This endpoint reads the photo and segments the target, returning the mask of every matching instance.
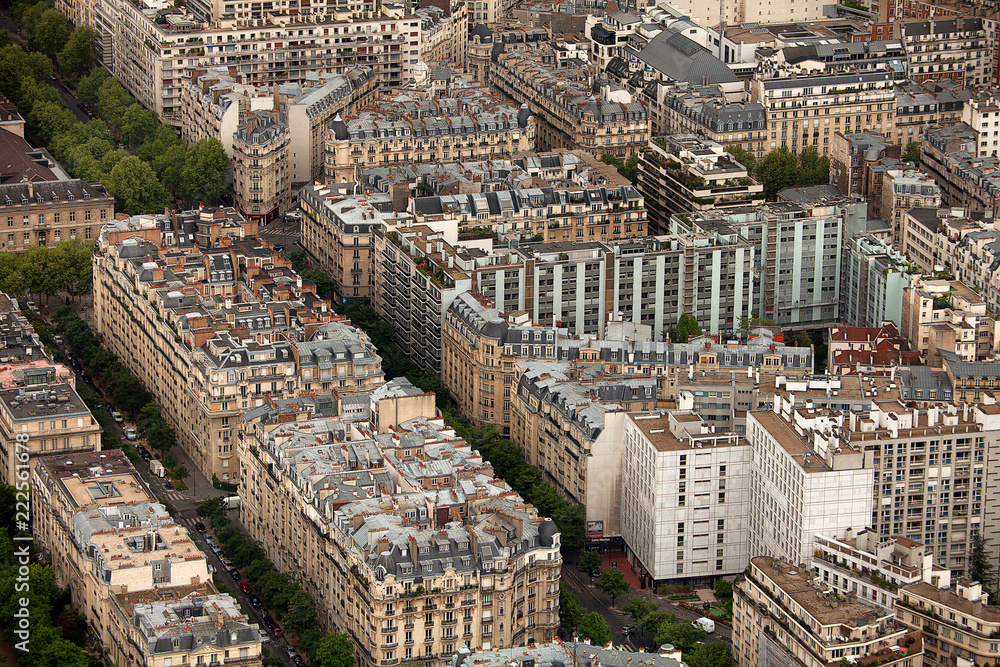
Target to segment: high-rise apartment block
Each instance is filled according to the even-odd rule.
[[[904,290],[909,286],[914,277],[910,272],[910,263],[893,246],[877,239],[870,234],[849,239],[844,250],[840,314],[846,324],[856,327],[875,327],[887,320],[891,321],[898,327],[902,325],[902,307]]]
[[[682,579],[689,582],[706,582],[743,571],[748,558],[747,534],[749,510],[750,446],[746,440],[733,432],[713,433],[710,425],[692,412],[670,411],[665,414],[629,414],[625,420],[621,492],[621,535],[627,549],[641,565],[640,576],[655,582]]]

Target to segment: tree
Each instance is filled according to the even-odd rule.
[[[61,102],[57,103],[49,101],[34,104],[26,119],[28,125],[39,138],[47,144],[54,136],[67,130],[75,124],[76,120],[73,115]]]
[[[989,546],[989,540],[983,536],[980,531],[974,531],[972,538],[972,553],[969,560],[969,578],[974,581],[978,581],[982,584],[983,588],[991,593],[995,591],[995,568]]]
[[[568,633],[572,634],[577,631],[583,619],[584,613],[578,597],[564,582],[560,582],[559,613],[560,624]]]
[[[41,15],[35,28],[33,42],[39,50],[50,58],[56,58],[59,53],[67,44],[73,31],[73,25],[57,9],[48,9]]]
[[[686,343],[691,338],[702,334],[702,332],[695,317],[687,313],[682,313],[678,320],[677,324],[671,331],[671,340],[675,342]]]
[[[808,147],[798,154],[798,172],[796,185],[801,186],[807,186],[823,184],[830,183],[829,172],[830,165],[828,157],[820,155],[815,147]]]
[[[97,95],[98,107],[101,115],[111,128],[117,131],[122,127],[127,109],[137,103],[116,78],[107,78],[101,85]]]
[[[772,196],[785,187],[795,186],[800,184],[798,164],[798,158],[791,152],[786,145],[768,153],[758,165],[755,171],[756,178],[764,187],[766,194]]]
[[[749,176],[753,176],[755,170],[757,165],[757,160],[755,155],[739,146],[733,145],[727,146],[725,150],[731,154],[735,160],[745,167]]]
[[[603,646],[610,642],[612,637],[611,629],[606,620],[598,612],[591,612],[584,617],[580,625],[579,633],[580,639],[589,639],[592,645]]]
[[[596,587],[611,598],[611,604],[613,608],[616,599],[631,589],[630,584],[624,580],[624,576],[621,570],[613,567],[605,570],[595,582]]]
[[[81,648],[69,641],[60,637],[55,639],[41,650],[36,663],[45,667],[89,667],[90,659],[87,653]]]
[[[135,147],[141,145],[151,137],[160,123],[155,113],[144,108],[138,104],[133,104],[126,110],[121,131],[123,138]]]
[[[594,572],[598,571],[603,559],[600,553],[592,550],[585,550],[580,552],[578,565],[580,570],[592,578]]]
[[[635,596],[629,598],[622,608],[622,611],[630,616],[635,622],[637,626],[642,627],[646,617],[660,609],[660,605],[655,600],[640,596]]]
[[[694,649],[684,654],[684,663],[689,667],[731,667],[732,663],[732,658],[730,648],[725,642],[711,642],[700,645],[696,645]]]
[[[743,316],[739,316],[736,321],[735,326],[735,331],[743,341],[748,339],[752,329],[759,327],[774,326],[775,324],[772,318],[762,318],[757,315],[749,317]]]
[[[339,633],[328,633],[320,639],[312,657],[312,664],[316,667],[353,667],[355,663],[354,658],[354,645],[348,635]]]
[[[706,635],[704,631],[692,627],[688,621],[684,620],[676,620],[678,621],[663,623],[660,627],[656,635],[655,641],[659,644],[671,644],[685,653],[692,650],[696,646],[698,641],[703,641]]]
[[[723,579],[718,579],[713,586],[713,591],[717,598],[725,598],[733,596],[733,583]]]
[[[127,155],[119,160],[110,171],[104,183],[108,190],[115,198],[117,211],[132,215],[147,213],[162,213],[165,207],[170,203],[171,199],[165,188],[157,179],[150,166],[132,155]]]
[[[673,623],[677,620],[675,615],[662,609],[658,609],[648,614],[644,617],[642,622],[638,624],[641,629],[646,632],[657,633],[660,627],[667,623]]]
[[[88,104],[97,104],[99,100],[99,93],[105,81],[112,77],[105,68],[96,68],[80,80],[77,90],[77,98]]]
[[[901,161],[911,162],[915,164],[919,163],[921,155],[921,147],[919,142],[914,141],[907,144],[901,156]]]
[[[221,143],[213,138],[200,140],[187,151],[182,174],[182,191],[185,196],[198,201],[218,203],[228,191],[229,187],[227,180],[230,166],[230,161]]]
[[[64,73],[75,73],[80,74],[91,69],[97,61],[97,54],[98,36],[96,31],[88,26],[79,26],[72,33],[64,46],[59,52],[57,59],[60,70]]]

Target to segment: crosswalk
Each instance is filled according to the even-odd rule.
[[[191,517],[179,517],[175,520],[192,530],[196,529],[195,528],[195,524],[199,521],[195,518]]]
[[[178,491],[168,491],[161,495],[163,495],[166,499],[175,501],[187,499],[189,497]]]

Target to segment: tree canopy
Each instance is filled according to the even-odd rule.
[[[901,160],[918,164],[921,156],[921,147],[919,142],[914,141],[907,144],[901,155]]]
[[[598,612],[592,612],[585,615],[580,625],[579,632],[580,639],[589,639],[593,645],[602,646],[611,641],[612,636],[611,629],[606,620]]]
[[[624,575],[620,569],[612,567],[602,572],[601,576],[596,579],[594,583],[596,588],[610,597],[613,608],[616,599],[630,590],[631,588],[630,584],[624,579]]]
[[[701,335],[702,331],[696,319],[693,315],[686,313],[682,313],[678,320],[676,326],[671,329],[671,340],[675,342],[686,343],[691,338]]]

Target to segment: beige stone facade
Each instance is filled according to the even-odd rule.
[[[609,153],[623,159],[647,146],[650,133],[645,107],[623,91],[610,98],[606,94],[594,95],[589,82],[594,75],[593,67],[576,58],[576,52],[584,53],[583,45],[562,43],[554,44],[546,43],[500,53],[491,64],[489,80],[492,86],[509,98],[526,105],[538,119],[536,142],[540,151],[561,148],[586,150],[597,156]]]
[[[273,121],[267,113],[260,111],[248,112],[235,132],[233,139],[233,194],[236,207],[245,218],[266,224],[290,208],[291,195],[289,154],[290,130],[285,124]]]
[[[95,452],[70,454],[40,459],[32,472],[33,535],[35,544],[50,553],[56,585],[68,588],[71,602],[86,618],[89,627],[104,648],[109,651],[121,638],[113,634],[114,596],[120,593],[146,591],[181,586],[212,585],[207,560],[185,528],[175,523],[165,509],[150,496],[142,479],[122,451],[114,450],[103,454]],[[137,661],[115,662],[122,665],[141,663],[144,656],[137,656]]]
[[[53,246],[61,241],[75,239],[95,241],[101,226],[114,218],[114,199],[101,184],[90,184],[74,179],[63,181],[58,180],[0,185],[0,201],[7,201],[0,218],[0,248],[9,252],[17,252],[38,246]]]
[[[322,435],[340,429],[341,417],[313,418],[303,413],[293,426],[277,409],[246,422],[247,471],[241,491],[244,523],[279,569],[292,573],[316,599],[322,627],[350,633],[360,665],[385,667],[419,661],[431,667],[444,667],[461,645],[506,648],[551,640],[558,626],[559,536],[551,520],[541,518],[500,480],[492,479],[492,469],[439,419],[421,417],[388,427],[389,433],[376,434],[369,424],[386,400],[378,391],[372,394],[370,416],[344,414],[343,428],[353,434],[349,448]],[[433,409],[420,392],[401,386],[387,388],[390,395],[399,391]],[[388,492],[395,482],[401,492]]]
[[[201,250],[197,246],[182,249],[159,240],[160,247],[127,232],[139,224],[126,219],[106,228],[94,264],[96,327],[105,342],[156,396],[182,445],[206,476],[232,481],[240,476],[235,446],[236,420],[241,411],[261,405],[272,398],[288,398],[303,390],[314,394],[351,393],[369,389],[382,383],[381,360],[364,334],[338,320],[329,303],[315,296],[315,285],[296,276],[285,259],[254,236],[221,240],[218,247]],[[244,230],[239,221],[231,219],[232,230]],[[126,237],[112,242],[113,235]]]

